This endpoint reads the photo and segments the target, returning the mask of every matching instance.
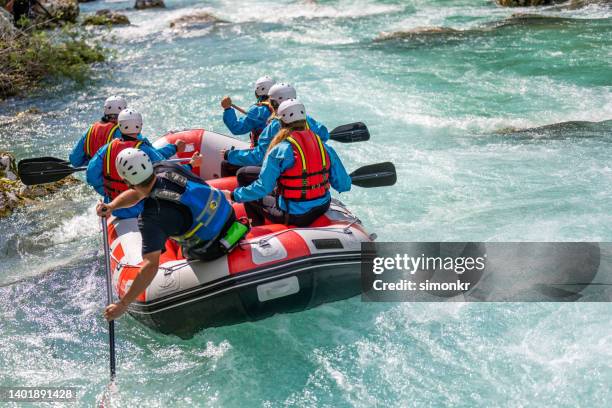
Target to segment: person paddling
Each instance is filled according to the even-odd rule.
[[[109,202],[123,192],[129,188],[120,176],[116,167],[116,159],[123,150],[130,148],[136,148],[142,150],[149,157],[152,162],[157,162],[168,158],[185,149],[185,142],[179,139],[174,145],[170,144],[158,149],[154,148],[149,140],[141,134],[143,124],[142,115],[131,109],[123,109],[118,116],[118,124],[121,135],[119,139],[114,139],[100,148],[91,159],[87,167],[86,176],[87,182],[103,197],[105,202]],[[136,203],[132,208],[124,208],[112,213],[119,218],[132,218],[138,216],[142,209],[142,204]]]
[[[110,96],[105,100],[103,110],[103,115],[101,119],[90,126],[77,143],[69,156],[69,160],[72,166],[79,167],[87,165],[91,159],[100,148],[111,141],[112,139],[121,137],[121,133],[117,124],[117,118],[120,112],[128,107],[125,99],[119,96]]]
[[[339,192],[349,191],[351,187],[351,178],[334,150],[323,142],[322,138],[309,129],[305,107],[302,103],[293,98],[280,104],[277,114],[280,119],[281,128],[270,144],[258,179],[247,186],[242,186],[231,192],[224,190],[223,192],[229,200],[244,203],[247,213],[255,225],[263,224],[265,218],[272,222],[301,227],[310,225],[329,208],[331,200],[330,186]],[[277,194],[271,195],[276,188]]]
[[[166,240],[171,237],[181,244],[183,253],[187,258],[208,261],[216,259],[228,253],[248,231],[248,227],[243,223],[238,221],[231,205],[220,191],[211,187],[201,179],[182,167],[175,164],[162,162],[154,165],[148,156],[141,150],[130,148],[124,150],[117,156],[116,165],[119,174],[130,187],[107,204],[98,204],[97,214],[103,217],[122,208],[128,208],[143,200],[144,209],[139,216],[138,226],[142,236],[142,256],[144,261],[138,275],[125,295],[120,301],[107,307],[104,315],[109,320],[117,319],[126,311],[128,306],[149,286],[158,271],[161,254],[165,251]],[[192,158],[191,165],[199,165],[200,156],[196,153]]]
[[[221,175],[224,177],[234,174],[226,169],[234,169],[244,167],[235,173],[245,184],[256,179],[271,141],[281,128],[281,124],[276,115],[276,110],[283,101],[296,98],[296,91],[294,87],[288,84],[280,83],[272,86],[268,93],[270,104],[274,110],[274,114],[269,119],[268,124],[259,136],[257,145],[249,149],[237,150],[225,150],[221,152],[224,160],[221,165]],[[330,136],[327,128],[308,115],[306,121],[308,128],[320,137],[324,142],[328,140]]]
[[[233,135],[242,135],[250,132],[251,147],[257,146],[259,136],[267,124],[269,118],[273,112],[273,108],[270,106],[268,94],[269,89],[275,84],[274,80],[268,76],[263,76],[256,81],[254,90],[256,99],[256,103],[250,106],[244,117],[237,118],[236,111],[229,96],[225,96],[221,101],[221,105],[224,110],[223,117],[224,123]]]

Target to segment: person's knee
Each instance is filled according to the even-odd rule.
[[[236,166],[230,163],[226,160],[221,161],[221,177],[226,177],[233,176],[237,174],[238,166]]]

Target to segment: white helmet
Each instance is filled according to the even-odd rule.
[[[141,150],[133,148],[126,148],[120,152],[117,156],[115,164],[117,171],[121,177],[131,185],[136,185],[141,183],[148,179],[153,173],[153,165],[148,155]]]
[[[142,129],[143,122],[141,114],[134,110],[130,109],[123,109],[119,114],[118,119],[118,123],[120,131],[124,134],[133,134],[140,133]]]
[[[296,91],[294,87],[288,84],[283,83],[279,83],[274,85],[269,89],[268,93],[270,100],[275,102],[279,104],[286,100],[291,99],[296,99]]]
[[[255,93],[257,97],[259,97],[267,95],[269,90],[275,83],[275,81],[269,76],[263,76],[258,79],[255,83]]]
[[[119,96],[110,96],[105,100],[104,105],[104,114],[107,115],[114,114],[112,115],[117,115],[123,110],[127,108],[127,103],[125,99]]]
[[[296,99],[290,99],[281,103],[277,110],[277,115],[280,117],[281,121],[287,124],[306,119],[306,113],[305,106],[301,102]]]

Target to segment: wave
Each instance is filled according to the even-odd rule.
[[[292,20],[301,19],[309,20],[318,19],[345,19],[360,18],[402,12],[406,7],[402,5],[382,4],[373,4],[369,2],[357,1],[344,1],[340,2],[336,5],[321,5],[314,1],[297,2],[290,4],[280,4],[276,2],[267,3],[261,7],[253,7],[249,1],[246,5],[236,5],[236,1],[230,1],[226,10],[218,10],[221,16],[237,23],[249,22],[270,23],[285,23]],[[245,8],[248,8],[248,13],[243,12]]]

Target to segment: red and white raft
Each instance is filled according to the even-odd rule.
[[[129,313],[144,324],[163,333],[189,338],[202,328],[232,324],[264,318],[277,313],[301,311],[322,304],[355,296],[361,292],[360,273],[361,243],[373,241],[373,237],[365,231],[359,220],[339,201],[333,200],[330,210],[308,228],[299,228],[277,224],[270,224],[254,227],[246,237],[229,255],[211,262],[187,261],[175,241],[167,240],[165,253],[161,256],[160,268],[151,285],[129,308]],[[191,157],[196,150],[203,154],[202,167],[193,169],[213,187],[232,190],[237,186],[235,177],[219,178],[222,149],[246,148],[249,144],[230,137],[200,129],[169,133],[155,142],[156,148],[182,138],[187,144],[187,150],[179,156]],[[110,218],[108,225],[114,286],[120,297],[124,295],[137,275],[141,261],[141,238],[136,219],[122,219]],[[245,216],[243,204],[233,204],[238,217]]]

